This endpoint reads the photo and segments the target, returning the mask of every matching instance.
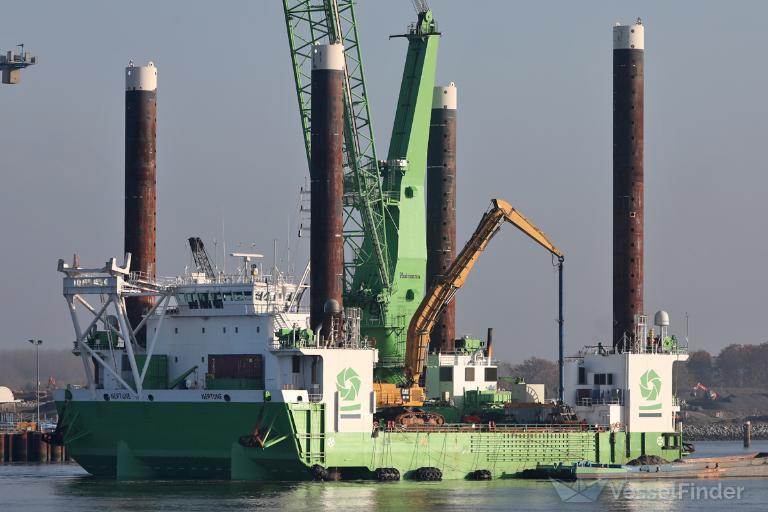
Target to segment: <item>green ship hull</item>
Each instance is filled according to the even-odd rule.
[[[239,403],[66,401],[57,403],[63,428],[63,440],[72,456],[85,470],[97,477],[124,479],[167,479],[178,478],[277,481],[312,479],[312,465],[337,469],[342,479],[374,479],[379,468],[396,468],[404,479],[412,478],[416,470],[423,467],[439,468],[443,479],[466,479],[476,470],[488,470],[494,479],[516,477],[523,471],[544,464],[583,462],[622,464],[643,454],[660,456],[672,461],[682,456],[682,441],[677,433],[635,433],[586,431],[536,427],[452,425],[423,431],[403,430],[364,432],[325,432],[325,405],[312,403],[244,402]]]

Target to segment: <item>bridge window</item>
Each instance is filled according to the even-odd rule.
[[[598,374],[594,374],[594,385],[613,385],[613,374],[609,373],[600,373]]]
[[[471,367],[466,367],[465,370],[465,381],[469,382],[473,382],[475,379],[475,368]]]
[[[441,382],[453,382],[453,366],[441,366],[439,370],[439,378]]]
[[[493,382],[497,381],[497,368],[495,367],[489,367],[485,368],[485,381],[488,382]]]

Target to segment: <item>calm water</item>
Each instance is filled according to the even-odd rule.
[[[602,490],[596,503],[573,503],[572,491],[560,489],[571,502],[564,502],[549,481],[440,482],[430,483],[401,482],[384,484],[352,482],[281,484],[262,484],[212,481],[116,482],[93,479],[75,464],[21,465],[0,465],[0,511],[132,511],[248,511],[268,507],[273,509],[326,511],[409,510],[554,510],[614,510],[618,511],[719,510],[736,506],[741,510],[768,510],[768,480],[748,479],[713,481],[644,481],[610,484]],[[696,444],[698,457],[745,453],[739,442],[701,442]],[[768,442],[755,442],[751,451],[768,451]],[[740,498],[723,499],[729,486]],[[594,495],[589,489],[577,489],[587,498]],[[691,499],[692,493],[699,493],[698,499]]]

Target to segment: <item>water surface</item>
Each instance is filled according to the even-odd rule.
[[[768,479],[748,479],[665,481],[635,481],[627,483],[609,483],[600,493],[596,503],[564,502],[550,481],[511,480],[484,482],[454,481],[430,483],[408,482],[387,483],[357,482],[263,484],[247,482],[211,481],[175,481],[121,482],[93,479],[75,464],[0,464],[0,511],[46,512],[121,511],[150,511],[217,512],[258,510],[367,511],[371,510],[402,511],[528,510],[533,511],[566,510],[661,511],[692,510],[721,510],[735,506],[742,510],[768,510]],[[698,442],[696,456],[726,455],[768,450],[768,442],[754,442],[751,450],[744,450],[739,442]],[[739,499],[724,499],[725,489],[739,490]],[[581,489],[585,499],[593,495],[587,490]]]

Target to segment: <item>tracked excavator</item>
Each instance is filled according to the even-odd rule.
[[[426,360],[430,334],[442,311],[464,284],[480,255],[505,222],[511,223],[535,242],[549,251],[557,260],[558,267],[562,272],[563,254],[548,238],[514,207],[502,199],[493,199],[490,207],[483,215],[473,234],[446,272],[427,292],[412,318],[407,333],[405,370],[407,384],[401,388],[389,383],[374,383],[377,407],[381,412],[380,416],[397,424],[408,425],[441,425],[445,420],[441,415],[420,410],[426,398],[422,382],[422,373]],[[562,306],[560,323],[562,327]],[[562,278],[560,282],[562,291]]]

